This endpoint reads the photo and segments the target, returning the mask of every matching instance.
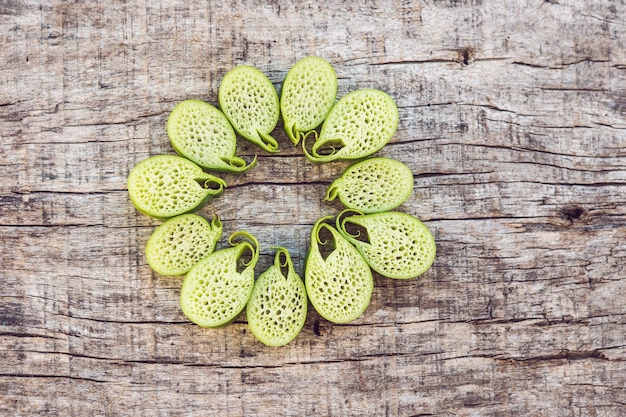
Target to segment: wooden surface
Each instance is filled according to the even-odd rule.
[[[484,0],[311,2],[269,1],[206,2],[165,0],[93,2],[9,0],[0,2],[0,415],[40,415],[403,416],[624,416],[626,407],[626,8],[623,0],[521,0],[502,3]],[[398,281],[376,277],[372,303],[360,319],[348,325],[332,325],[310,310],[303,333],[283,348],[265,348],[248,332],[244,314],[230,327],[210,331],[188,323],[178,305],[181,278],[152,274],[142,249],[158,222],[139,214],[129,202],[125,181],[130,168],[148,156],[172,152],[165,131],[166,116],[178,101],[195,97],[216,104],[218,83],[229,69],[246,62],[265,72],[278,88],[292,63],[312,53],[331,61],[339,75],[339,97],[357,88],[374,87],[389,92],[400,107],[400,126],[392,142],[379,153],[406,162],[415,173],[415,191],[401,209],[424,220],[435,235],[439,251],[433,268],[418,280]],[[258,273],[273,262],[272,245],[288,247],[301,274],[312,225],[320,215],[339,213],[340,205],[321,202],[326,187],[347,164],[311,165],[277,128],[281,152],[273,157],[240,140],[239,153],[249,160],[259,152],[259,166],[244,176],[224,175],[229,185],[225,194],[200,212],[207,217],[219,212],[227,235],[240,228],[256,235],[262,244]]]

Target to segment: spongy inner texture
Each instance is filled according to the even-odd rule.
[[[258,338],[275,345],[285,344],[292,340],[300,331],[306,318],[306,297],[304,288],[300,279],[297,275],[290,274],[287,278],[282,275],[278,266],[274,265],[258,278],[248,308],[248,320]]]
[[[412,172],[405,165],[384,159],[376,158],[359,164],[352,169],[348,169],[340,179],[338,192],[341,200],[346,207],[365,212],[381,211],[396,207],[406,200],[412,191],[413,185],[413,179]]]
[[[220,86],[220,104],[223,110],[229,117],[236,130],[243,136],[250,138],[260,139],[259,133],[269,134],[275,128],[279,114],[279,105],[277,93],[269,80],[261,73],[251,68],[239,67],[229,73]]]
[[[186,316],[195,323],[209,327],[222,325],[231,320],[243,310],[250,294],[254,281],[252,268],[239,275],[236,271],[237,254],[240,248],[235,247],[214,252],[195,266],[186,277],[181,294],[181,305]]]
[[[370,240],[370,245],[356,242],[363,254],[368,260],[373,269],[385,276],[410,278],[418,275],[426,271],[432,263],[435,255],[435,246],[433,237],[429,230],[420,222],[411,216],[393,212],[387,212],[379,215],[357,216],[348,220],[366,227]]]
[[[337,88],[336,75],[331,65],[320,59],[304,59],[296,64],[289,72],[284,83],[281,98],[281,109],[286,124],[294,124],[300,132],[310,131],[320,125],[332,107],[336,97]]]
[[[370,269],[355,249],[337,233],[332,232],[336,243],[336,248],[324,261],[320,255],[312,252],[306,270],[306,284],[308,296],[315,308],[322,316],[335,323],[345,323],[358,318],[369,304],[373,287],[373,280]]]
[[[325,121],[315,146],[320,147],[327,141],[331,140],[342,139],[345,145],[338,153],[342,158],[357,158],[371,154],[384,146],[394,134],[398,123],[397,107],[391,98],[387,94],[377,90],[359,90],[347,95],[335,105]]]
[[[221,229],[213,230],[205,220],[195,215],[182,215],[169,220],[157,228],[149,240],[147,247],[146,255],[151,266],[158,272],[165,274],[177,275],[186,273],[193,265],[212,252],[221,234]]]
[[[207,103],[196,101],[187,101],[179,104],[172,112],[168,121],[168,132],[173,145],[184,155],[198,164],[205,167],[220,167],[225,164],[220,157],[232,157],[236,150],[236,136],[229,122],[223,114]]]
[[[130,174],[129,189],[132,193],[133,200],[138,204],[139,208],[155,216],[167,217],[195,209],[207,196],[210,192],[202,188],[193,178],[203,175],[201,169],[196,165],[181,158],[176,157],[168,158],[157,158],[153,157],[137,165]]]

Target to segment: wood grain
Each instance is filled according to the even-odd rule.
[[[623,1],[516,0],[503,4],[485,0],[327,2],[255,1],[203,2],[146,0],[97,2],[11,0],[0,3],[0,354],[0,415],[213,415],[236,416],[620,416],[626,407],[626,6]],[[189,324],[178,307],[181,277],[161,277],[149,269],[142,249],[158,222],[137,213],[127,197],[126,178],[131,167],[148,156],[173,152],[164,129],[167,116],[178,100],[197,98],[216,104],[220,78],[235,65],[247,63],[265,72],[278,89],[291,65],[308,54],[326,57],[338,72],[340,97],[357,88],[372,87],[386,91],[397,101],[401,120],[394,140],[379,153],[405,162],[415,173],[415,191],[400,209],[424,220],[435,236],[439,249],[433,269],[417,280],[396,281],[376,276],[372,303],[361,318],[348,325],[331,325],[311,309],[303,332],[293,343],[279,349],[262,346],[248,331],[244,314],[228,327],[212,331]],[[312,224],[322,215],[337,214],[342,206],[321,201],[326,187],[348,164],[341,162],[313,166],[278,127],[275,132],[282,152],[271,156],[240,139],[238,153],[249,160],[259,154],[259,166],[244,175],[223,175],[229,185],[224,195],[200,211],[207,217],[219,212],[226,234],[247,229],[262,242],[258,273],[273,262],[272,245],[288,247],[301,273]]]

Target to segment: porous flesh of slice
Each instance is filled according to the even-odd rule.
[[[297,144],[303,135],[319,126],[325,119],[335,102],[338,88],[335,70],[326,60],[313,56],[309,56],[298,61],[289,71],[282,86],[280,106],[285,130],[293,143]]]
[[[276,152],[278,148],[276,140],[269,135],[275,129],[280,113],[280,108],[278,95],[271,81],[260,71],[252,66],[240,65],[228,72],[224,77],[219,87],[218,98],[221,109],[236,131],[242,136],[270,152]]]
[[[359,251],[373,270],[386,277],[398,279],[405,279],[417,277],[427,271],[434,261],[436,252],[436,244],[433,236],[427,227],[415,217],[401,212],[383,212],[372,214],[359,214],[342,218],[339,227],[342,233]],[[363,241],[349,231],[351,224],[359,226],[366,230],[368,243]]]
[[[222,225],[218,217],[215,215],[211,223],[201,216],[194,214],[184,214],[170,219],[161,224],[151,235],[146,245],[146,257],[149,264],[154,271],[162,275],[184,275],[198,262],[213,251],[222,233]]]
[[[346,323],[357,319],[365,310],[370,302],[373,289],[373,278],[371,270],[359,252],[333,227],[325,223],[318,223],[314,226],[311,238],[311,244],[305,268],[305,283],[308,297],[316,311],[324,318],[335,323]],[[334,244],[334,250],[324,259],[319,248],[319,233],[322,228],[326,228],[331,233]]]
[[[177,152],[202,167],[220,171],[234,171],[239,172],[246,168],[245,163],[241,158],[235,157],[236,147],[236,134],[228,120],[221,111],[210,104],[200,100],[186,100],[177,104],[169,115],[167,123],[167,132],[172,145]]]
[[[381,149],[393,136],[397,128],[399,120],[398,108],[392,98],[385,92],[374,89],[362,89],[351,92],[339,100],[331,110],[322,126],[319,137],[313,145],[311,152],[306,154],[308,158],[315,162],[325,162],[340,159],[347,160],[360,159],[370,155]],[[328,155],[321,155],[317,152],[329,145],[335,149]]]
[[[131,171],[128,178],[128,188],[130,199],[138,210],[154,218],[165,219],[178,215],[198,210],[211,197],[215,197],[221,194],[226,184],[223,180],[205,172],[194,163],[182,157],[171,155],[161,155],[148,158],[137,164]]]
[[[280,346],[288,344],[299,334],[305,323],[307,311],[307,299],[305,285],[295,271],[288,251],[283,248],[279,248],[274,264],[261,274],[255,283],[254,288],[246,309],[246,314],[250,330],[257,339],[268,346]],[[283,270],[287,271],[286,277]]]
[[[254,267],[258,258],[258,245],[255,249],[249,242],[241,242],[233,247],[216,251],[207,256],[194,266],[185,277],[181,291],[181,308],[186,317],[194,323],[203,327],[218,327],[226,325],[236,318],[246,306],[252,292],[254,284]],[[241,272],[238,272],[238,264],[242,256],[247,251],[253,251],[252,259]]]
[[[327,188],[326,199],[330,201],[338,197],[345,207],[365,213],[372,213],[392,210],[407,200],[413,189],[414,182],[412,171],[403,163],[394,159],[382,158],[371,158],[357,163],[347,168],[345,172]]]

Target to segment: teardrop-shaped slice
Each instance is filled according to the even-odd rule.
[[[248,166],[242,158],[235,155],[236,151],[236,134],[228,120],[221,111],[210,104],[200,100],[186,100],[177,104],[169,115],[167,123],[167,133],[176,152],[204,168],[211,170],[230,172],[244,172],[256,165],[256,157]]]
[[[213,251],[222,234],[222,224],[218,216],[214,215],[213,220],[209,223],[204,217],[194,214],[183,214],[167,220],[154,231],[148,240],[146,246],[146,257],[149,264],[154,271],[162,275],[184,275],[198,262]]]
[[[312,229],[310,246],[305,267],[305,285],[309,299],[317,312],[326,319],[334,323],[346,323],[357,319],[365,310],[370,303],[373,290],[373,278],[371,270],[359,252],[332,226],[325,222],[333,216],[319,218]]]
[[[365,213],[372,213],[392,210],[400,205],[408,199],[413,189],[414,181],[412,171],[402,162],[388,158],[380,157],[367,159],[348,167],[341,176],[334,181],[327,189],[325,200],[331,201],[338,197],[345,207]]]
[[[335,102],[338,88],[336,73],[333,67],[324,59],[316,56],[309,56],[298,61],[289,71],[283,83],[280,100],[281,112],[286,133],[292,142],[297,145],[302,137],[322,124]]]
[[[259,276],[254,285],[253,291],[246,308],[246,314],[250,331],[259,341],[269,346],[280,346],[288,344],[299,334],[305,324],[307,311],[307,298],[305,286],[299,275],[295,272],[289,252],[285,248],[279,247],[276,254],[274,264]]]
[[[243,137],[272,153],[278,151],[278,143],[270,134],[276,127],[280,113],[280,108],[278,95],[271,81],[259,70],[254,67],[246,65],[240,65],[228,72],[224,77],[219,87],[218,97],[220,108],[237,132]]]
[[[182,157],[173,155],[158,155],[146,159],[137,164],[129,174],[127,185],[130,198],[137,209],[148,216],[160,219],[164,219],[199,210],[208,200],[222,194],[226,185],[223,180],[213,175],[206,173],[194,163]]]
[[[186,317],[195,324],[204,327],[218,327],[226,325],[236,318],[243,310],[251,295],[254,284],[254,269],[258,259],[258,242],[255,237],[246,232],[239,231],[230,235],[229,242],[232,247],[215,251],[204,258],[193,267],[185,277],[181,291],[181,308]],[[240,238],[247,239],[237,243]]]
[[[352,160],[364,158],[380,150],[393,136],[397,128],[399,120],[399,115],[397,107],[393,99],[386,93],[380,90],[370,88],[353,91],[340,99],[332,108],[322,126],[319,136],[313,144],[310,153],[307,149],[305,139],[302,143],[306,158],[314,162],[327,162],[335,160]]]
[[[372,269],[383,276],[398,279],[405,279],[414,278],[426,272],[434,262],[436,251],[436,246],[434,238],[427,226],[415,217],[405,213],[394,211],[370,214],[365,214],[353,211],[346,210],[337,217],[337,226],[342,235],[355,246]]]

